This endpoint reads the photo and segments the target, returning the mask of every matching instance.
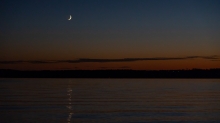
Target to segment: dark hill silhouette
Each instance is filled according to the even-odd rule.
[[[0,69],[0,77],[3,78],[220,78],[220,68],[215,68],[217,69],[202,69],[182,70],[54,70],[30,71],[10,70],[4,69]]]

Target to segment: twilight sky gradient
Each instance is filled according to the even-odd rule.
[[[137,69],[152,70],[165,69],[220,68],[220,0],[55,0],[51,1],[47,0],[2,0],[0,6],[1,10],[0,27],[0,69],[11,69],[32,70],[53,69],[51,70],[62,69]],[[73,17],[71,21],[68,21],[69,15]]]

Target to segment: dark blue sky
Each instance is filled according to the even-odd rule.
[[[15,60],[61,60],[85,58],[129,58],[162,57],[191,56],[196,55],[203,56],[220,55],[220,0],[76,0],[55,0],[51,1],[41,0],[36,0],[32,1],[26,0],[3,0],[1,3],[1,10],[0,29],[1,33],[0,42],[1,47],[0,61]],[[71,21],[68,21],[69,15],[73,17]]]

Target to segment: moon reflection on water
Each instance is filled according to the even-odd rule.
[[[70,123],[71,122],[72,114],[73,116],[72,107],[72,102],[71,104],[72,98],[72,88],[70,87],[70,83],[67,88],[67,95],[69,96],[68,101],[68,105],[66,106],[68,110],[69,114],[68,113],[67,123]]]

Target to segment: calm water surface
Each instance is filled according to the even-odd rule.
[[[206,123],[213,122],[220,123],[220,79],[0,79],[0,123],[69,123],[121,123],[168,122],[199,122]]]

